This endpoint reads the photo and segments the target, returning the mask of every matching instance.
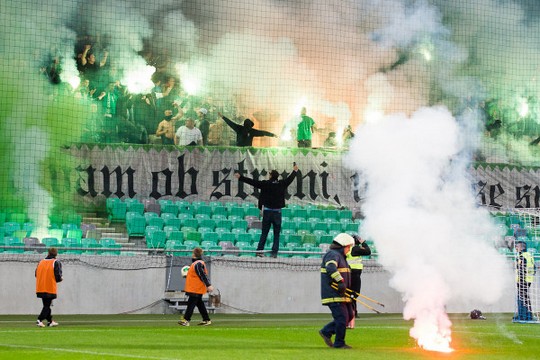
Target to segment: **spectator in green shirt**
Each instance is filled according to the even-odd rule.
[[[314,120],[310,117],[306,115],[306,109],[304,106],[301,111],[301,120],[298,125],[297,134],[298,147],[308,148],[312,148],[312,134],[316,129]]]

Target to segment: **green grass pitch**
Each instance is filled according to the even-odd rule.
[[[356,324],[356,329],[348,330],[346,341],[353,349],[345,350],[327,348],[317,332],[330,318],[330,314],[278,314],[250,315],[212,314],[213,325],[204,327],[197,326],[201,316],[195,312],[190,328],[177,325],[178,315],[59,315],[54,318],[61,326],[54,328],[39,328],[35,326],[35,316],[0,316],[0,359],[40,359],[159,359],[202,360],[231,359],[237,360],[256,359],[284,359],[305,360],[363,359],[540,359],[540,326],[535,324],[512,324],[510,314],[487,314],[488,320],[471,320],[464,314],[452,314],[452,347],[456,350],[448,354],[425,351],[418,348],[408,334],[412,322],[404,321],[399,314],[363,314]]]

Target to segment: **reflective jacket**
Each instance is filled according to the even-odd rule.
[[[57,283],[62,281],[62,274],[61,263],[55,258],[51,258],[47,257],[47,258],[40,261],[37,267],[35,272],[36,280],[36,293],[37,297],[44,298],[57,298]]]
[[[321,300],[323,305],[327,305],[331,303],[342,302],[352,302],[351,298],[341,294],[336,290],[331,287],[332,282],[338,282],[343,281],[346,287],[350,289],[350,268],[346,260],[343,248],[333,249],[331,248],[323,257],[321,267]]]
[[[367,256],[371,255],[371,251],[368,245],[364,241],[364,243],[353,246],[346,258],[351,270],[363,270],[362,256]]]
[[[534,282],[535,269],[535,265],[533,256],[528,252],[519,253],[516,259],[516,268],[517,272],[516,281],[518,282],[524,278],[525,282],[530,283]]]
[[[210,283],[207,277],[208,272],[205,264],[202,260],[198,259],[191,264],[186,277],[185,287],[184,291],[189,294],[193,294],[202,295],[207,292],[207,286],[210,286]]]

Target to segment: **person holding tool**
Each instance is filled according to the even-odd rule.
[[[324,326],[319,332],[325,343],[329,347],[345,349],[350,349],[351,347],[345,343],[346,327],[353,317],[352,301],[352,297],[346,294],[346,290],[350,287],[350,269],[346,257],[354,244],[353,237],[345,233],[340,233],[334,238],[329,250],[323,257],[321,267],[321,300],[323,305],[328,306],[332,314],[333,320]],[[335,334],[335,340],[331,340]]]
[[[351,269],[351,285],[350,289],[357,293],[361,293],[361,276],[363,268],[362,256],[367,256],[371,255],[371,250],[365,240],[355,234],[352,236],[354,240],[355,244],[352,248],[350,253],[347,256],[347,261]],[[354,328],[355,324],[355,318],[358,317],[357,305],[356,301],[353,301],[352,306],[353,306],[354,316],[350,322],[347,327],[350,328]]]
[[[271,225],[273,227],[274,237],[271,253],[271,257],[276,258],[279,250],[279,243],[282,219],[281,209],[285,207],[285,198],[287,188],[295,178],[298,172],[298,167],[294,161],[293,166],[293,171],[285,180],[278,180],[279,174],[276,170],[269,171],[268,180],[260,181],[244,177],[240,173],[235,172],[234,176],[240,181],[251,185],[260,190],[258,206],[262,213],[262,231],[257,248],[257,257],[263,257],[263,251]]]

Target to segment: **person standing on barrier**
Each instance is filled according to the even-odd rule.
[[[304,106],[301,110],[301,120],[297,127],[297,140],[299,148],[312,148],[312,136],[316,129],[315,121],[310,117],[306,115],[307,110]]]
[[[36,293],[37,297],[42,299],[43,306],[42,310],[37,319],[36,324],[39,327],[45,327],[44,320],[48,322],[47,326],[52,327],[58,326],[57,322],[53,321],[51,309],[52,301],[57,298],[57,283],[62,282],[62,265],[56,258],[58,252],[56,248],[52,247],[48,249],[48,254],[46,258],[40,261],[35,271],[36,283]]]
[[[321,300],[323,305],[328,306],[332,314],[333,320],[324,326],[319,332],[325,343],[329,347],[345,349],[350,349],[351,347],[345,343],[346,328],[348,324],[354,316],[352,306],[352,301],[351,297],[346,295],[347,288],[350,288],[350,268],[347,262],[346,257],[355,243],[353,237],[345,233],[340,233],[334,238],[329,250],[323,257],[321,267]],[[335,334],[335,340],[331,340]]]
[[[202,259],[203,251],[200,247],[193,248],[192,259],[192,263],[187,273],[184,291],[188,297],[187,307],[183,317],[178,322],[179,325],[185,326],[189,326],[192,315],[195,307],[197,308],[202,317],[202,321],[198,325],[206,326],[212,323],[205,305],[202,299],[203,295],[207,292],[212,292],[214,289],[208,278],[208,271],[205,263]]]
[[[350,289],[358,293],[362,292],[361,291],[361,276],[363,268],[362,256],[367,256],[371,255],[371,250],[368,245],[360,236],[356,235],[352,235],[354,241],[354,245],[350,252],[347,256],[347,261],[351,269],[351,285]],[[355,324],[355,318],[358,317],[357,306],[357,302],[353,300],[352,305],[354,313],[354,316],[350,322],[347,327],[350,328],[354,328]]]
[[[529,288],[534,280],[535,270],[534,258],[527,250],[526,242],[522,241],[517,241],[515,244],[515,249],[517,253],[516,258],[516,272],[517,294],[517,316],[514,316],[513,321],[533,321],[532,310],[529,294]]]
[[[273,227],[274,235],[273,244],[271,252],[271,257],[276,258],[279,250],[279,244],[282,218],[281,209],[285,207],[285,199],[287,187],[291,184],[298,172],[298,166],[294,162],[293,171],[285,180],[278,180],[279,174],[276,170],[272,170],[268,175],[268,180],[259,181],[242,176],[237,172],[233,175],[240,181],[251,185],[261,190],[259,197],[258,206],[262,213],[262,230],[259,242],[257,248],[257,257],[264,257],[263,252],[271,225]]]

